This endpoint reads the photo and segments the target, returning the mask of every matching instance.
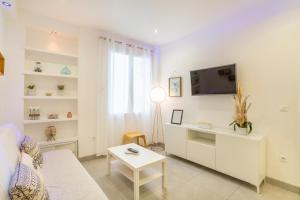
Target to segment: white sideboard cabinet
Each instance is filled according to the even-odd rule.
[[[176,125],[167,123],[165,126],[165,138],[166,152],[180,157],[215,170],[228,175],[244,181],[256,186],[258,194],[260,191],[260,185],[265,178],[266,164],[266,135],[253,133],[249,135],[240,135],[229,129],[216,128],[208,129],[202,128],[199,126],[192,124],[188,124]]]

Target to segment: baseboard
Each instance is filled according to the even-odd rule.
[[[266,177],[266,182],[272,184],[287,190],[295,193],[299,193],[300,195],[300,187],[292,185],[276,179],[270,177]],[[87,156],[79,158],[78,160],[81,162],[87,161],[100,158],[104,158],[107,156],[96,156],[95,154],[93,155]]]
[[[93,155],[87,156],[78,158],[79,161],[82,162],[91,160],[101,158],[105,158],[105,156],[96,156],[95,154]]]
[[[266,177],[266,182],[271,183],[269,184],[275,185],[279,187],[280,187],[292,192],[299,193],[300,195],[300,187],[292,185],[276,179],[270,177]]]

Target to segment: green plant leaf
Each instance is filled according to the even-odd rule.
[[[250,122],[248,122],[249,128],[249,135],[252,131],[252,123]]]
[[[229,126],[231,126],[237,122],[235,121],[234,121],[230,123]]]

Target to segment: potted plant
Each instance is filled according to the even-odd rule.
[[[237,93],[234,97],[235,103],[235,115],[234,120],[231,124],[230,122],[230,126],[233,126],[234,130],[234,131],[238,131],[240,133],[249,135],[252,131],[252,122],[248,121],[247,117],[247,113],[249,110],[251,106],[251,103],[248,104],[247,99],[248,101],[249,96],[243,97],[243,95],[240,86],[238,85],[237,89]]]
[[[27,86],[27,95],[30,96],[35,96],[36,95],[36,91],[35,88],[36,88],[34,84],[31,84]]]
[[[63,85],[57,85],[58,93],[58,95],[63,95],[64,94],[64,90],[65,86]]]

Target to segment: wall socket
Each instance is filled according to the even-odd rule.
[[[280,112],[289,112],[289,108],[288,105],[281,105],[280,108]]]

